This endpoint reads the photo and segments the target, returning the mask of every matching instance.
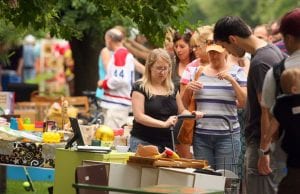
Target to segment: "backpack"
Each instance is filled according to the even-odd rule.
[[[277,64],[273,66],[273,74],[275,81],[276,86],[274,87],[276,87],[275,92],[275,99],[282,94],[283,94],[282,89],[280,83],[280,78],[282,73],[285,69],[284,63],[286,58],[285,58],[282,60]],[[279,137],[281,137],[283,133],[283,130],[280,124],[279,129]]]
[[[275,81],[276,87],[275,94],[275,98],[281,94],[283,93],[282,90],[280,83],[280,78],[282,73],[285,69],[284,63],[286,58],[285,58],[282,60],[277,64],[273,66],[273,74]]]

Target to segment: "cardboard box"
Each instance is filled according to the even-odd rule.
[[[195,169],[189,168],[185,169],[175,168],[167,168],[161,167],[163,168],[159,168],[159,171],[157,184],[170,184],[200,188],[207,190],[224,190],[225,186],[225,182],[226,178],[223,176],[219,176],[211,175],[200,173],[194,173]]]
[[[145,167],[137,165],[123,164],[106,163],[98,162],[94,163],[101,163],[106,165],[107,172],[108,178],[108,186],[117,188],[134,189],[139,188],[143,188],[155,185],[173,185],[186,187],[199,188],[205,191],[224,191],[225,185],[225,176],[220,176],[210,175],[199,173],[194,173],[194,169],[189,168],[185,169],[175,168],[163,168],[165,167],[157,168]],[[92,164],[91,161],[84,161],[83,164],[88,165]],[[115,193],[114,191],[109,193]]]
[[[105,174],[107,175],[108,183],[106,186],[117,188],[128,189],[134,189],[138,188],[151,186],[156,185],[157,181],[158,170],[157,168],[153,168],[143,167],[135,165],[129,165],[123,164],[94,161],[83,161],[83,166],[87,166],[98,164],[104,164],[106,169],[106,173]],[[108,192],[111,194],[116,194],[119,192]]]

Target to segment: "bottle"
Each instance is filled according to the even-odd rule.
[[[12,117],[10,120],[10,128],[16,130],[20,129],[18,128],[18,124],[17,119]]]

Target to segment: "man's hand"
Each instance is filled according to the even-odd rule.
[[[270,167],[270,156],[268,155],[263,155],[265,156],[261,156],[258,161],[258,170],[261,175],[267,175],[271,173],[272,171],[272,169]]]

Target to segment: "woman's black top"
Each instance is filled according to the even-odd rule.
[[[145,97],[144,109],[144,113],[149,116],[159,120],[165,121],[171,116],[178,114],[178,109],[176,101],[176,92],[173,94],[168,96],[164,95],[153,95],[150,99],[145,92],[140,86],[140,82],[136,82],[133,87],[132,92],[135,91],[140,93],[144,95]],[[168,145],[171,141],[171,134],[169,128],[163,128],[149,127],[139,123],[134,119],[133,122],[133,127],[131,133],[131,135],[155,145],[155,144],[162,145],[165,141]]]

